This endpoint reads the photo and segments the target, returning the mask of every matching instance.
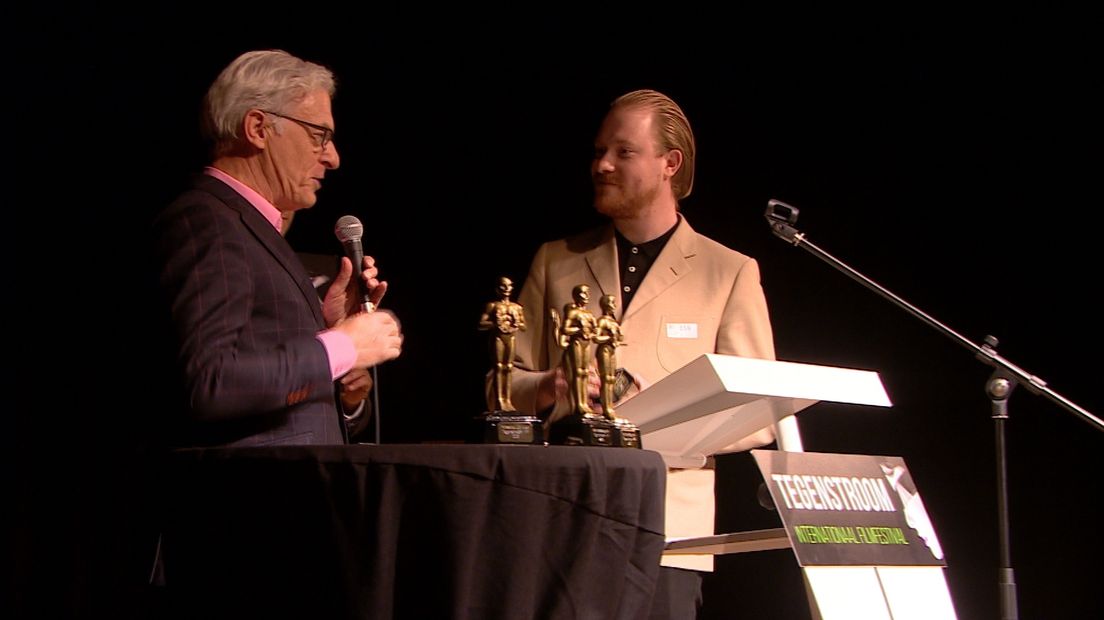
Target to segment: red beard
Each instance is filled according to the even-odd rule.
[[[646,207],[654,201],[659,191],[659,187],[653,187],[641,193],[626,194],[624,186],[613,184],[604,184],[595,182],[595,190],[594,207],[600,213],[614,219],[625,219],[635,217],[644,211]]]

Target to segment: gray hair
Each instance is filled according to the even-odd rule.
[[[216,156],[231,149],[241,136],[242,122],[249,109],[261,109],[279,112],[317,90],[324,90],[332,97],[335,91],[335,80],[331,71],[323,66],[300,59],[281,50],[249,51],[239,56],[223,70],[209,88],[204,101],[202,124],[204,134],[213,143]]]
[[[690,195],[693,186],[696,150],[694,135],[687,117],[680,107],[668,96],[653,90],[637,90],[621,96],[611,104],[611,109],[622,108],[647,109],[653,113],[657,145],[662,151],[679,150],[683,155],[683,163],[672,179],[672,189],[678,201]]]

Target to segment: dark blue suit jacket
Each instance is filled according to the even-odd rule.
[[[346,442],[327,356],[315,334],[325,328],[319,297],[300,261],[282,236],[254,207],[221,180],[202,175],[155,220],[153,237],[163,309],[169,313],[179,398],[166,440],[173,446],[243,446],[293,444],[338,444]]]

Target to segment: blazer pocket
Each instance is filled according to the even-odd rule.
[[[659,323],[656,348],[659,364],[668,373],[672,373],[703,354],[715,352],[717,318],[697,315],[661,315]]]

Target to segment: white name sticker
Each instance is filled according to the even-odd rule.
[[[698,323],[666,323],[666,329],[667,337],[675,339],[698,339]]]

